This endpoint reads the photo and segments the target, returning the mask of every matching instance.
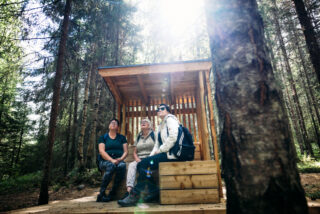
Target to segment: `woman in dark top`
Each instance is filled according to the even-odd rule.
[[[114,199],[116,192],[117,188],[125,176],[126,170],[126,165],[124,161],[128,153],[128,145],[125,136],[118,134],[119,122],[117,119],[112,119],[109,123],[109,132],[101,136],[98,141],[99,149],[99,153],[98,157],[99,161],[99,166],[100,170],[104,171],[102,183],[100,188],[100,192],[97,198],[97,202],[107,202]],[[115,178],[113,187],[108,196],[106,196],[105,192],[109,183],[112,179],[113,173],[117,173]]]

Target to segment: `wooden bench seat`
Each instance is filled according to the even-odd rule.
[[[192,204],[215,203],[219,203],[220,201],[218,191],[218,187],[217,170],[215,161],[210,160],[206,161],[198,161],[176,162],[166,162],[160,163],[159,168],[160,204]]]

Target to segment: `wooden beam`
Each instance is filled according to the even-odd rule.
[[[209,135],[207,125],[207,119],[206,114],[205,101],[204,96],[205,98],[204,82],[203,71],[199,72],[199,89],[201,113],[202,125],[202,140],[204,160],[209,160],[211,159],[210,152],[209,143],[209,139],[208,141]]]
[[[147,106],[148,102],[149,104],[148,97],[143,81],[141,77],[141,76],[138,75],[137,77],[139,84],[142,95],[142,97],[145,105],[146,104]]]
[[[142,65],[123,67],[119,67],[99,68],[99,73],[102,77],[123,76],[137,75],[148,74],[164,73],[183,72],[193,72],[203,70],[208,70],[210,69],[212,65],[211,61],[204,61],[200,62],[194,62],[176,63],[164,64]]]
[[[214,117],[214,112],[212,99],[211,94],[211,90],[209,76],[209,71],[207,71],[206,73],[205,71],[206,78],[206,82],[208,94],[208,98],[209,112],[210,117],[211,133],[213,142],[214,154],[215,162],[216,160],[217,170],[218,183],[219,187],[218,189],[219,191],[219,195],[221,198],[223,197],[222,186],[221,176],[219,158],[218,148],[217,139],[215,126]]]
[[[203,148],[202,133],[203,132],[202,127],[203,126],[201,114],[201,109],[200,98],[200,94],[201,93],[197,93],[195,100],[196,98],[196,112],[197,122],[198,138],[201,145],[201,152],[200,150],[201,158],[202,160],[204,156],[203,152],[203,149],[202,148]],[[199,90],[197,91],[199,92]]]
[[[120,92],[118,88],[114,83],[112,79],[110,77],[106,77],[104,78],[109,88],[117,103],[121,105],[122,103],[122,97]]]

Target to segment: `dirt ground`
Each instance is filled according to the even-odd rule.
[[[12,210],[29,207],[36,206],[38,198],[39,193],[39,189],[33,189],[28,191],[16,194],[12,194],[0,195],[0,212]],[[85,187],[81,190],[79,190],[75,187],[69,188],[63,187],[56,191],[50,191],[49,193],[50,197],[50,201],[63,200],[67,200],[79,198],[88,196],[97,195],[99,188]],[[306,192],[310,193],[320,191],[320,173],[308,173],[306,174],[301,174],[301,182]],[[320,202],[320,198],[315,201]],[[307,198],[309,202],[312,199]]]

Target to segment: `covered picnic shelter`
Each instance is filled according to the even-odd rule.
[[[167,63],[146,64],[122,66],[99,67],[99,74],[104,80],[115,100],[117,105],[117,118],[121,123],[121,133],[127,137],[129,144],[133,144],[135,138],[140,130],[139,123],[142,117],[148,117],[152,122],[155,130],[159,123],[156,113],[156,107],[161,103],[165,103],[170,106],[173,114],[176,115],[182,124],[189,129],[193,136],[196,147],[195,160],[206,161],[213,159],[215,160],[217,181],[218,197],[222,197],[222,190],[218,148],[214,120],[213,107],[211,95],[210,78],[210,73],[212,65],[211,60],[198,60],[194,61],[186,61]],[[213,158],[210,157],[213,152]]]

